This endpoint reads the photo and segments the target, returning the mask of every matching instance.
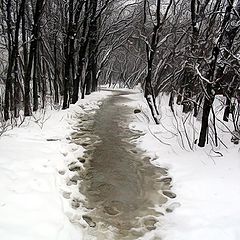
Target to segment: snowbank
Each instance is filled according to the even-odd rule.
[[[94,110],[102,103],[99,101],[112,92],[98,92],[90,95],[84,100],[80,100],[77,104],[70,106],[70,109],[60,111],[49,109],[46,111],[40,111],[32,117],[26,118],[22,125],[6,132],[0,137],[0,235],[1,240],[79,240],[83,238],[82,230],[85,225],[81,217],[82,213],[80,209],[75,209],[69,199],[73,200],[75,196],[81,197],[78,190],[79,180],[76,185],[68,184],[73,174],[67,167],[70,164],[78,157],[82,156],[84,149],[71,143],[70,136],[73,131],[72,127],[77,120],[78,114],[83,113],[87,110]]]
[[[157,209],[164,214],[164,217],[160,218],[157,230],[149,233],[142,239],[187,240],[200,240],[204,239],[211,240],[240,240],[240,232],[240,156],[239,145],[235,145],[230,141],[231,136],[222,123],[218,122],[218,136],[228,147],[226,149],[222,143],[216,148],[210,144],[205,148],[199,148],[194,142],[198,137],[200,126],[200,122],[195,120],[191,115],[186,114],[182,114],[180,106],[176,111],[175,118],[167,105],[167,98],[163,96],[160,104],[161,120],[161,124],[156,126],[152,122],[147,116],[148,109],[142,94],[128,95],[133,101],[128,103],[136,108],[141,109],[142,113],[136,114],[138,120],[130,124],[130,128],[145,132],[145,134],[138,142],[139,147],[147,151],[147,154],[151,156],[153,165],[169,168],[169,176],[173,179],[172,184],[173,186],[172,191],[177,194],[177,198],[169,200],[167,204],[163,206],[156,206]],[[222,113],[218,112],[216,116],[220,118]]]
[[[78,191],[79,180],[76,180],[77,184],[71,184],[74,174],[68,166],[74,163],[77,158],[82,156],[84,151],[82,147],[71,143],[70,135],[74,132],[73,127],[77,120],[78,115],[98,108],[101,103],[101,99],[112,93],[108,91],[93,94],[73,105],[68,110],[60,111],[48,109],[45,113],[39,112],[32,117],[27,119],[20,127],[7,131],[0,139],[0,240],[80,240],[84,238],[84,228],[86,224],[82,219],[83,209],[73,204],[75,200],[79,205],[84,198]],[[226,149],[222,143],[217,149],[210,144],[204,149],[198,148],[194,141],[198,137],[200,124],[190,115],[182,114],[180,107],[176,112],[175,118],[168,107],[166,98],[161,98],[161,125],[155,126],[146,113],[148,109],[141,93],[136,93],[125,96],[134,100],[128,103],[143,111],[137,114],[138,120],[131,123],[130,128],[143,131],[145,135],[138,140],[139,147],[146,150],[154,165],[169,168],[169,175],[172,179],[172,191],[177,194],[177,198],[169,200],[167,204],[155,207],[165,215],[159,218],[157,229],[150,232],[144,236],[144,240],[162,239],[167,240],[240,240],[240,234],[240,158],[239,145],[233,145],[230,140],[230,136],[223,125],[219,122],[218,136],[228,147]]]

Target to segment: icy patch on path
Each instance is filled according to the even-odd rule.
[[[128,93],[121,91],[115,91],[114,96],[104,101],[102,106],[95,114],[91,112],[79,116],[79,122],[76,126],[77,131],[72,135],[73,141],[81,146],[85,145],[86,150],[83,157],[78,160],[83,164],[85,169],[79,168],[75,168],[75,172],[82,179],[80,192],[86,196],[84,204],[87,213],[84,218],[88,225],[86,239],[109,240],[131,240],[140,238],[144,238],[145,234],[155,229],[157,225],[161,225],[159,216],[163,215],[161,211],[155,211],[154,206],[160,207],[167,202],[168,197],[170,199],[177,197],[171,190],[171,179],[167,175],[166,169],[158,168],[149,163],[150,158],[145,155],[143,151],[137,148],[135,142],[142,134],[138,131],[130,131],[128,127],[130,119],[134,116],[133,109],[126,106],[126,100],[123,96]]]

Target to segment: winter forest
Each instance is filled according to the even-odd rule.
[[[2,240],[125,240],[141,239],[146,240],[240,240],[240,186],[239,144],[240,140],[240,0],[0,0],[0,209],[0,235]]]

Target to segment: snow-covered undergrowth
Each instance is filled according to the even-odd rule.
[[[160,218],[160,222],[157,229],[146,235],[143,239],[186,240],[240,240],[240,234],[240,155],[239,145],[234,145],[231,141],[231,135],[226,127],[232,129],[231,123],[224,126],[221,121],[217,121],[218,129],[219,144],[218,148],[213,146],[213,140],[209,139],[209,144],[204,148],[199,148],[196,143],[199,135],[200,127],[200,122],[193,118],[192,114],[183,114],[180,106],[175,107],[175,117],[168,106],[168,100],[167,96],[161,97],[160,101],[161,125],[155,125],[151,119],[149,119],[150,114],[142,94],[128,95],[133,101],[128,103],[131,105],[142,110],[142,112],[137,114],[138,120],[130,124],[131,129],[144,131],[145,134],[138,142],[139,147],[146,150],[147,154],[151,156],[151,162],[157,166],[165,167],[169,169],[168,173],[172,179],[172,191],[178,195],[175,199],[170,199],[166,205],[155,207],[166,216]],[[222,111],[216,111],[216,117],[220,120],[222,119]],[[221,109],[220,101],[216,101],[215,109]]]
[[[39,240],[79,240],[83,238],[81,222],[83,226],[87,224],[81,218],[83,213],[81,209],[75,210],[68,198],[72,200],[81,197],[78,188],[79,181],[74,185],[69,183],[74,173],[69,170],[68,165],[75,161],[77,157],[82,157],[84,150],[82,147],[71,143],[70,136],[73,131],[72,127],[77,120],[78,114],[99,108],[102,99],[112,92],[99,92],[87,96],[85,100],[81,100],[76,104],[70,106],[70,109],[62,111],[47,109],[44,113],[40,111],[32,117],[26,118],[20,127],[16,127],[5,132],[0,138],[0,240]]]

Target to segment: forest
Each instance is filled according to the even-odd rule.
[[[239,134],[239,106],[240,100],[239,59],[239,47],[240,1],[228,0],[193,0],[189,1],[181,0],[141,0],[131,1],[119,0],[54,0],[50,1],[40,0],[1,0],[0,11],[0,67],[1,103],[0,107],[2,127],[8,120],[12,122],[21,115],[29,116],[40,108],[44,108],[47,104],[64,109],[77,102],[79,98],[83,98],[95,91],[103,84],[113,86],[118,85],[122,87],[132,88],[138,84],[142,86],[144,94],[155,122],[159,123],[159,113],[156,98],[162,93],[169,94],[169,106],[173,112],[175,104],[183,106],[182,111],[186,113],[192,112],[194,117],[198,117],[199,109],[202,113],[201,128],[198,145],[204,147],[207,140],[209,121],[209,115],[214,115],[213,102],[217,95],[224,96],[223,109],[223,121],[232,121],[234,132]],[[217,145],[217,134],[215,130],[215,144]]]
[[[214,240],[240,240],[240,162],[240,0],[0,0],[0,236],[1,240]]]

